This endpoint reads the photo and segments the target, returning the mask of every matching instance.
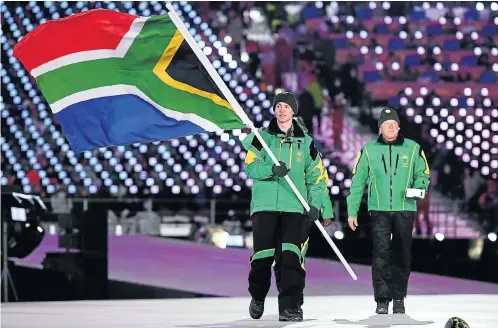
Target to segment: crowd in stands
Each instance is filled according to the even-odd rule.
[[[498,153],[496,145],[498,141],[498,124],[494,124],[498,119],[498,110],[483,109],[482,103],[474,108],[459,109],[452,106],[449,100],[438,105],[420,109],[412,102],[400,107],[400,118],[404,134],[409,137],[418,141],[426,151],[427,158],[431,165],[431,190],[440,192],[459,203],[458,209],[472,214],[485,231],[496,231],[498,219],[496,215],[498,194],[492,186],[496,185],[496,173],[498,169]],[[432,93],[423,99],[429,103],[436,99],[441,99]]]
[[[300,16],[293,22],[283,8],[290,4],[270,3],[260,6],[253,3],[221,2],[192,3],[205,13],[209,13],[210,26],[222,36],[234,29],[232,25],[245,27],[244,31],[238,31],[237,40],[243,34],[242,43],[233,47],[235,55],[242,59],[244,70],[258,81],[260,88],[268,93],[270,99],[279,90],[284,89],[299,95],[300,115],[306,123],[309,131],[320,131],[323,114],[337,112],[334,122],[342,120],[346,100],[354,106],[360,105],[360,101],[369,98],[364,95],[367,91],[358,71],[358,67],[351,62],[340,63],[336,62],[336,49],[332,42],[323,42],[322,36],[316,31],[308,27]],[[257,37],[266,30],[270,31],[270,40]],[[258,31],[261,20],[270,26],[261,32]],[[232,13],[239,13],[237,20],[232,19]],[[316,125],[310,124],[314,120],[318,121]],[[224,11],[229,13],[225,18]]]

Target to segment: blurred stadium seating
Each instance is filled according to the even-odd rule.
[[[66,2],[44,3],[46,8],[41,8],[37,3],[31,2],[16,6],[8,6],[13,8],[11,13],[6,4],[2,5],[3,25],[8,27],[2,39],[2,130],[4,138],[2,149],[8,162],[2,169],[2,184],[21,184],[25,192],[35,191],[47,195],[55,192],[61,186],[67,186],[67,193],[81,195],[96,194],[102,189],[107,189],[112,194],[118,194],[119,186],[124,185],[130,195],[159,194],[159,187],[171,189],[172,194],[198,194],[199,184],[217,194],[223,193],[225,189],[237,192],[251,185],[241,168],[245,153],[234,138],[247,135],[240,131],[213,136],[189,137],[162,143],[157,142],[149,145],[140,144],[112,149],[103,149],[87,152],[77,158],[70,149],[59,127],[47,110],[47,106],[42,95],[36,88],[35,82],[12,55],[12,47],[26,33],[30,31],[39,23],[88,9],[81,1],[70,5]],[[263,123],[263,112],[268,119],[270,102],[241,71],[236,62],[227,57],[226,48],[222,48],[214,35],[206,31],[211,46],[219,48],[219,56],[211,57],[218,71],[256,122]],[[156,2],[119,4],[122,10],[138,15],[161,14],[165,12],[165,6]],[[206,53],[211,53],[210,47],[204,46],[200,35],[191,27],[192,32]],[[324,161],[333,177],[339,170],[328,161]],[[185,5],[185,9],[193,19],[199,17]],[[221,66],[221,60],[229,63],[230,71]],[[116,9],[114,2],[107,2],[107,9]],[[343,182],[344,175],[340,174],[339,182]],[[334,188],[334,195],[340,191]],[[190,188],[183,188],[185,184]]]
[[[306,89],[324,103],[313,114],[313,130],[329,173],[329,187],[340,218],[344,220],[344,200],[351,182],[350,168],[359,149],[377,131],[360,129],[375,124],[378,106],[389,105],[399,109],[406,123],[407,135],[422,143],[437,174],[437,178],[430,213],[433,228],[424,230],[427,235],[439,231],[441,218],[454,226],[453,236],[476,236],[482,227],[471,225],[474,218],[489,231],[497,228],[493,217],[482,220],[482,206],[468,206],[470,198],[465,195],[464,169],[478,170],[479,187],[498,177],[498,87],[497,83],[498,55],[497,41],[498,7],[496,3],[470,3],[451,8],[444,3],[415,2],[404,4],[384,2],[364,2],[360,5],[320,1],[307,3],[269,4],[219,2],[175,3],[175,8],[206,55],[257,127],[267,125],[272,115],[271,100],[280,89],[290,89],[299,94]],[[36,2],[2,2],[2,95],[1,104],[2,140],[1,184],[19,186],[22,191],[36,193],[48,198],[67,193],[71,199],[101,199],[154,198],[156,211],[179,213],[183,210],[212,211],[211,198],[218,201],[216,221],[223,222],[227,217],[245,220],[252,181],[243,172],[244,151],[239,142],[249,132],[236,130],[230,133],[206,134],[167,141],[99,149],[76,156],[71,150],[35,81],[12,55],[13,47],[25,35],[44,22],[95,8],[105,8],[143,16],[165,14],[165,2],[134,2],[118,1]],[[280,56],[287,48],[295,55],[294,59]],[[232,33],[238,21],[244,29]],[[119,207],[114,213],[118,218],[124,207]],[[309,86],[318,85],[318,96]],[[483,194],[485,190],[476,188],[475,193]],[[134,212],[143,210],[140,204]]]

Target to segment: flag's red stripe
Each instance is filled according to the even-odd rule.
[[[60,19],[46,22],[25,36],[16,46],[14,50],[14,56],[20,60],[29,71],[45,63],[66,55],[83,51],[110,49],[116,49],[123,36],[126,34],[136,16],[103,9],[97,9],[84,12]]]

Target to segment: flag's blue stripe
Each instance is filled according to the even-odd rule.
[[[189,121],[178,121],[165,115],[149,103],[134,95],[119,95],[92,99],[72,105],[55,114],[73,151],[77,153],[100,147],[164,140],[205,132],[201,127]]]

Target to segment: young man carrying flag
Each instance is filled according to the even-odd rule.
[[[306,253],[310,224],[319,218],[323,200],[323,181],[327,175],[319,154],[314,145],[313,140],[293,118],[298,110],[298,105],[293,93],[279,93],[273,101],[275,116],[270,122],[268,128],[260,129],[260,133],[272,152],[277,154],[280,166],[273,163],[257,138],[251,133],[243,142],[248,152],[245,160],[247,176],[254,180],[252,188],[251,214],[253,225],[254,254],[251,258],[251,269],[249,275],[249,291],[252,297],[249,311],[252,318],[259,319],[264,311],[264,302],[271,284],[271,268],[277,248],[281,252],[279,260],[279,321],[303,321],[303,313],[301,308],[306,272],[304,268],[304,257]],[[287,175],[290,177],[302,195],[306,197],[310,208],[307,213],[287,182],[282,178]]]
[[[278,202],[273,203],[279,212],[283,206],[288,213],[296,229],[287,229],[286,243],[282,244],[284,266],[282,304],[286,309],[283,319],[296,318],[294,310],[300,306],[304,286],[303,249],[310,221],[317,220],[322,203],[320,181],[326,178],[326,172],[310,137],[305,135],[297,126],[294,131],[292,121],[286,120],[291,106],[279,104],[279,127],[274,119],[270,132],[264,133],[268,140],[277,143],[270,149],[238,103],[174,10],[171,4],[167,4],[169,14],[150,17],[140,17],[103,9],[92,10],[42,24],[23,38],[14,48],[14,56],[19,59],[36,81],[75,153],[79,153],[97,148],[167,140],[195,134],[249,127],[256,135],[247,161],[254,176],[278,179]],[[355,281],[356,276],[320,224],[316,221],[322,233]],[[284,151],[278,156],[289,156],[289,168],[273,165],[278,162],[273,153],[276,149]],[[252,206],[254,213],[271,209],[263,197]],[[262,276],[257,260],[255,265],[255,282],[250,287],[256,291]],[[292,178],[300,182],[298,189],[287,175],[289,171]],[[256,260],[266,256],[267,250],[252,258]],[[257,164],[262,158],[267,162],[261,166]],[[263,286],[258,295],[265,295]],[[302,212],[311,206],[306,216]]]
[[[328,179],[329,179],[327,171],[325,169],[324,175],[320,182],[322,186],[322,201],[320,211],[320,215],[323,220],[323,226],[326,227],[332,223],[332,219],[334,218],[334,214],[328,186]],[[274,272],[277,289],[280,293],[281,289],[281,271],[282,265],[281,256],[282,252],[280,247],[276,247],[275,252],[275,258],[273,266],[274,268]],[[303,263],[302,265],[305,269],[305,258],[309,244],[309,236],[303,246],[302,259]],[[301,117],[297,117],[296,120],[305,133],[309,133]],[[304,227],[305,230],[304,233],[309,235],[309,231],[310,227],[306,224]],[[300,306],[302,306],[304,302],[303,294],[301,294]]]

